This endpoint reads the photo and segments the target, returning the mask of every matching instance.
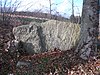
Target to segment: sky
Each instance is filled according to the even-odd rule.
[[[18,11],[29,11],[33,12],[34,11],[38,11],[46,13],[49,13],[49,8],[50,8],[49,4],[49,0],[19,0],[17,1],[21,1],[21,3],[17,10]],[[71,3],[72,0],[57,0],[51,0],[51,4],[52,4],[51,8],[52,10],[52,14],[56,14],[57,15],[58,14],[59,16],[59,14],[65,17],[69,17],[72,13],[72,2]],[[82,9],[83,0],[74,0],[73,1],[74,1],[74,12],[75,16],[77,16],[81,15]],[[8,1],[12,1],[11,0],[8,0]],[[13,1],[14,1],[16,0],[12,0]]]

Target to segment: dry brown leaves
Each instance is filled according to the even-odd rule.
[[[22,61],[31,61],[32,65],[31,64],[32,68],[27,71],[30,71],[28,72],[32,74],[33,72],[36,75],[99,75],[100,73],[100,59],[95,59],[97,60],[92,59],[92,58],[87,61],[85,61],[81,59],[78,56],[77,58],[73,52],[73,49],[72,51],[70,50],[66,51],[62,51],[58,49],[55,49],[54,51],[42,53],[41,54],[37,54],[28,56],[23,56],[19,57],[19,60]],[[22,68],[23,72],[21,71],[19,70],[20,73],[22,73],[24,72],[24,74],[26,70]]]

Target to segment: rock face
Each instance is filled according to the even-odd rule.
[[[14,34],[16,39],[20,41],[20,40],[24,42],[25,42],[24,47],[27,51],[27,52],[32,53],[39,53],[44,52],[49,50],[53,50],[54,48],[58,48],[62,50],[67,50],[73,47],[73,45],[74,47],[77,41],[78,41],[80,30],[80,28],[78,24],[74,24],[69,22],[64,22],[52,20],[48,20],[50,21],[47,21],[43,23],[38,23],[34,22],[29,24],[31,25],[25,25],[19,26],[14,28],[13,31]]]
[[[37,27],[36,24],[32,24],[34,25],[24,25],[17,27],[16,26],[13,30],[15,37],[18,41],[22,41],[25,42],[23,46],[25,47],[22,47],[28,51],[26,52],[32,53],[36,52],[36,53],[40,52],[41,47],[40,43],[40,39],[38,35],[38,31],[37,33],[38,29],[38,25]]]

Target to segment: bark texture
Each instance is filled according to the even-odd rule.
[[[90,56],[91,55],[92,56],[96,54],[94,53],[98,50],[96,48],[98,47],[96,47],[98,32],[98,27],[99,23],[98,19],[99,21],[98,12],[98,0],[83,0],[83,4],[82,15],[82,20],[81,24],[80,28],[81,26],[80,38],[79,43],[77,47],[76,51],[80,53],[80,57],[84,59],[88,59]]]

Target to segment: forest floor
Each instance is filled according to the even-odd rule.
[[[76,50],[74,49],[69,50],[65,51],[62,51],[58,49],[55,48],[53,51],[43,53],[39,54],[30,55],[22,56],[18,57],[18,61],[30,62],[29,63],[31,64],[27,66],[28,65],[23,65],[19,67],[14,66],[12,63],[8,63],[9,59],[6,58],[8,58],[10,56],[8,52],[4,52],[3,54],[3,50],[1,50],[4,43],[6,43],[6,40],[9,40],[7,39],[12,37],[5,38],[7,37],[5,36],[10,36],[6,34],[8,33],[9,35],[10,31],[8,26],[7,31],[5,27],[3,28],[0,27],[0,69],[3,69],[3,70],[0,70],[0,72],[3,71],[4,70],[3,64],[6,64],[1,61],[1,58],[4,58],[4,60],[7,59],[7,62],[6,65],[8,66],[8,65],[12,66],[12,69],[13,75],[100,75],[100,49],[96,57],[91,57],[87,60],[84,60],[80,58],[78,54],[74,52]],[[14,60],[12,59],[10,60],[14,62]],[[2,74],[0,73],[1,75],[5,75],[3,74]]]
[[[27,61],[25,62],[29,61],[31,63],[31,67],[28,67],[24,65],[16,69],[16,71],[18,74],[19,75],[23,74],[24,75],[24,74],[39,75],[100,75],[100,56],[99,56],[96,58],[89,58],[89,60],[82,60],[77,54],[73,53],[73,48],[72,50],[62,51],[58,49],[55,48],[55,50],[50,52],[47,52],[39,54],[27,56],[21,56],[19,60],[22,61]]]

